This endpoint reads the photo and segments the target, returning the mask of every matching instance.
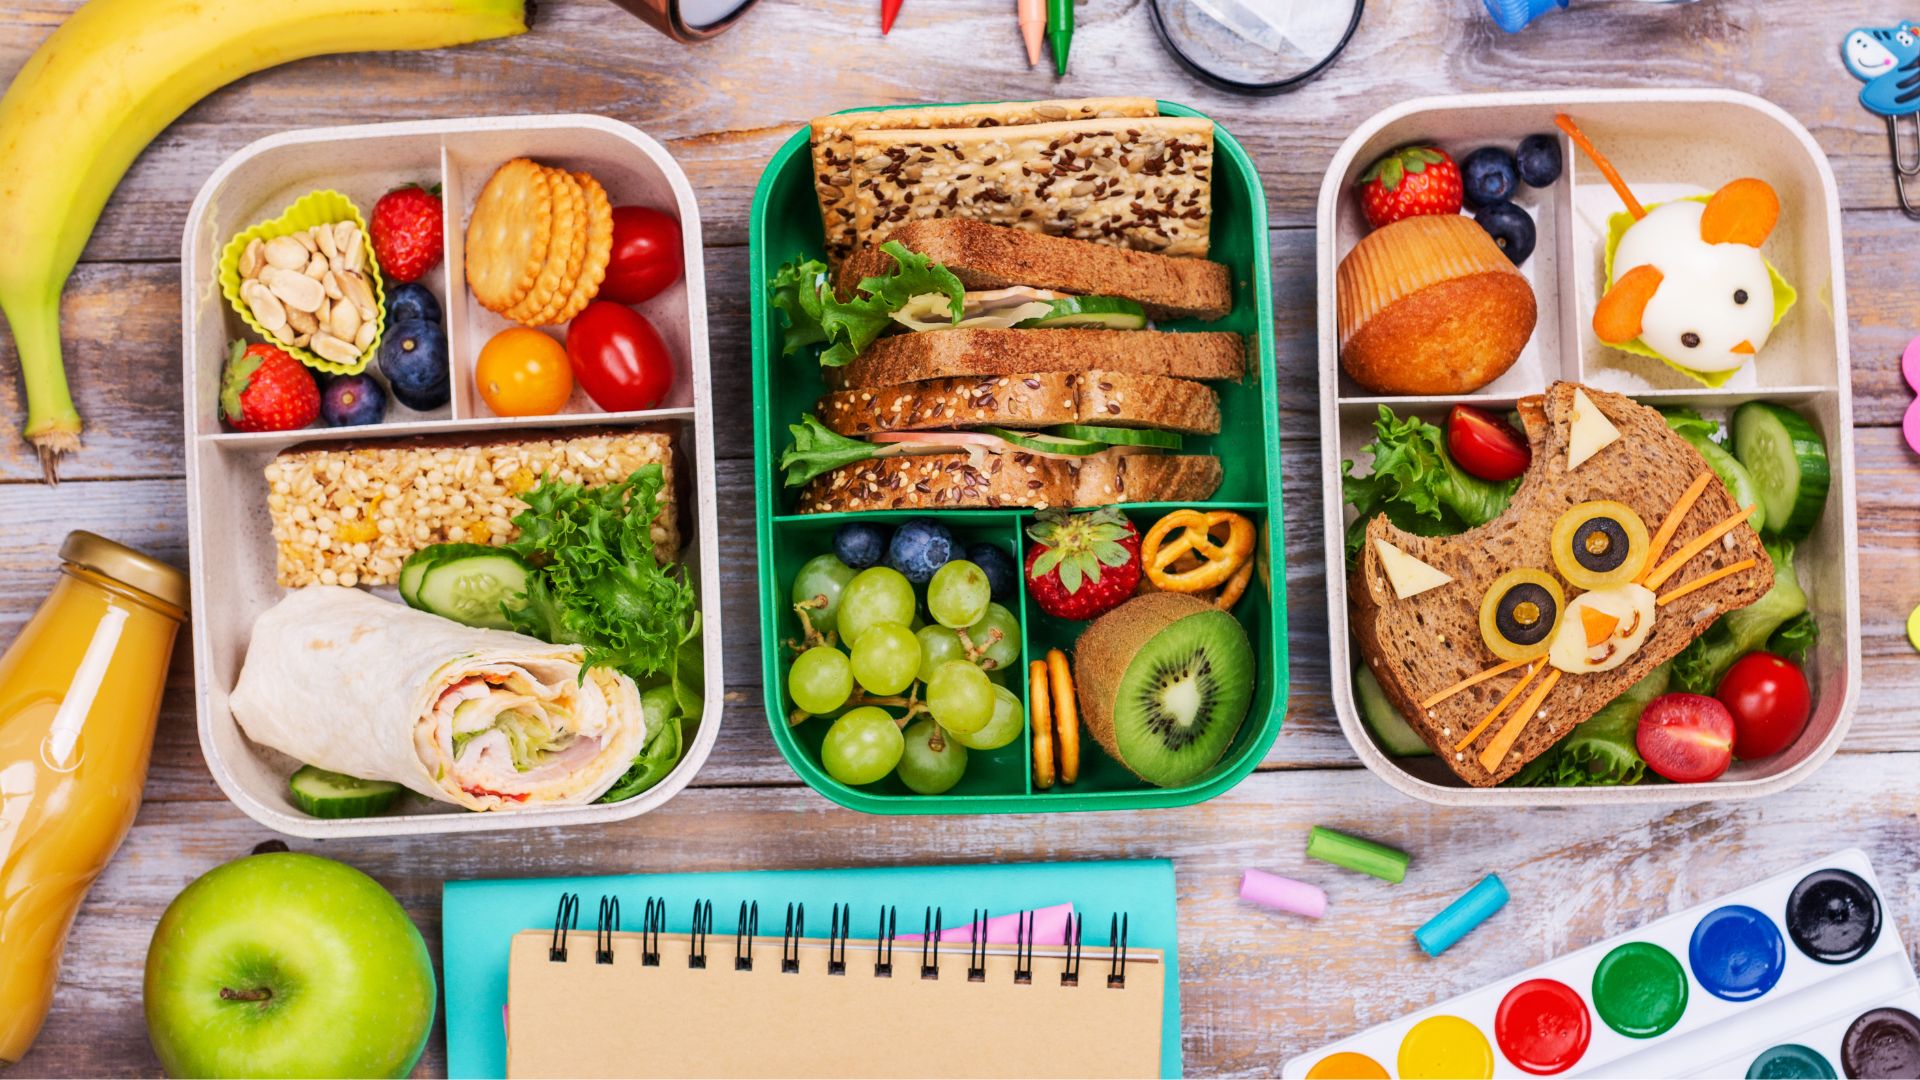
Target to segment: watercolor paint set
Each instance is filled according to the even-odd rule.
[[[1920,983],[1882,903],[1880,889],[1864,852],[1848,849],[1294,1059],[1283,1068],[1287,1078],[1488,1077],[1567,1075],[1856,1078],[1920,1076]]]

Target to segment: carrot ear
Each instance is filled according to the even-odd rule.
[[[1613,344],[1622,344],[1632,341],[1641,335],[1643,318],[1646,307],[1664,280],[1663,274],[1652,265],[1640,265],[1633,268],[1617,279],[1596,306],[1592,322],[1595,334],[1601,341]]]
[[[1780,212],[1780,202],[1772,187],[1760,179],[1744,178],[1729,182],[1711,197],[1702,216],[1700,226],[1702,239],[1709,244],[1738,243],[1757,248],[1764,242],[1776,225]]]

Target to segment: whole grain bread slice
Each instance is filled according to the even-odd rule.
[[[810,480],[802,489],[795,511],[811,513],[890,509],[930,510],[1011,507],[1087,507],[1130,501],[1195,502],[1209,498],[1218,488],[1223,474],[1219,460],[1209,455],[1165,455],[1109,451],[1077,459],[1046,458],[1022,452],[952,453],[889,457],[842,466]]]
[[[1232,281],[1227,266],[1201,258],[1184,258],[1133,250],[963,218],[945,217],[910,221],[893,228],[886,237],[946,267],[970,289],[986,290],[1022,286],[1086,295],[1114,296],[1137,301],[1155,319],[1190,318],[1212,320],[1225,316],[1232,308]],[[896,262],[875,243],[864,247],[842,263],[834,281],[841,298],[850,298],[861,279],[892,273]]]
[[[1119,97],[987,103],[859,111],[819,117],[810,123],[811,146],[816,188],[825,225],[828,256],[836,264],[855,248],[853,180],[851,174],[855,133],[870,130],[920,130],[1000,127],[1108,117],[1157,117],[1158,103],[1152,98]]]
[[[1190,434],[1217,434],[1221,421],[1217,394],[1204,384],[1184,379],[1093,370],[1082,372],[1039,372],[935,379],[877,388],[830,391],[818,401],[815,411],[822,423],[838,434],[849,436],[992,426],[1029,430],[1077,423],[1136,428],[1154,428]]]
[[[1174,333],[1137,330],[1068,329],[966,329],[895,334],[881,338],[850,364],[822,369],[831,390],[865,389],[938,378],[999,376],[1041,372],[1072,372],[1093,370],[1205,380],[1235,380],[1244,374],[1245,341],[1238,333],[1213,331]]]
[[[1367,524],[1365,546],[1349,583],[1351,623],[1361,654],[1400,713],[1456,774],[1475,787],[1491,786],[1508,778],[1649,672],[1677,654],[1720,615],[1756,602],[1772,586],[1773,565],[1756,532],[1744,522],[1689,560],[1656,591],[1664,595],[1710,572],[1752,558],[1754,564],[1658,608],[1654,626],[1640,649],[1624,665],[1607,672],[1562,675],[1495,768],[1484,768],[1479,755],[1554,669],[1544,668],[1519,699],[1479,736],[1461,748],[1462,741],[1524,675],[1517,669],[1481,682],[1426,708],[1423,701],[1500,662],[1482,641],[1477,612],[1484,593],[1502,573],[1515,568],[1541,569],[1559,580],[1550,546],[1554,524],[1570,506],[1593,499],[1622,502],[1640,515],[1650,534],[1655,533],[1692,482],[1710,468],[1695,449],[1668,427],[1659,413],[1617,393],[1581,388],[1622,436],[1571,472],[1566,469],[1569,420],[1575,385],[1562,382],[1517,404],[1534,456],[1507,510],[1493,521],[1455,536],[1418,537],[1391,526],[1382,514]],[[1374,541],[1384,540],[1454,578],[1452,582],[1406,599],[1396,599]],[[1671,556],[1739,511],[1727,487],[1712,479],[1678,527],[1661,557]],[[1570,602],[1580,591],[1561,581]]]

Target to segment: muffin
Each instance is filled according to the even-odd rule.
[[[1341,365],[1357,384],[1376,394],[1453,395],[1476,391],[1509,370],[1533,332],[1537,314],[1534,290],[1477,222],[1460,214],[1409,217],[1366,235],[1342,261],[1337,270],[1338,319]]]

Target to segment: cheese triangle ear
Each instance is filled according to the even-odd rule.
[[[1764,242],[1776,225],[1780,212],[1780,202],[1772,187],[1764,181],[1752,177],[1732,180],[1716,192],[1708,201],[1700,223],[1701,237],[1708,244],[1737,243],[1757,248]]]
[[[1383,539],[1376,538],[1374,542],[1381,565],[1398,599],[1404,600],[1452,582],[1454,578],[1417,558],[1407,554],[1395,545]]]
[[[1568,417],[1568,472],[1573,471],[1600,450],[1618,440],[1621,436],[1617,428],[1599,409],[1581,388],[1575,387]]]
[[[1595,334],[1601,341],[1611,344],[1624,344],[1640,337],[1645,309],[1664,280],[1664,275],[1652,265],[1635,266],[1616,279],[1596,306],[1592,322]]]

